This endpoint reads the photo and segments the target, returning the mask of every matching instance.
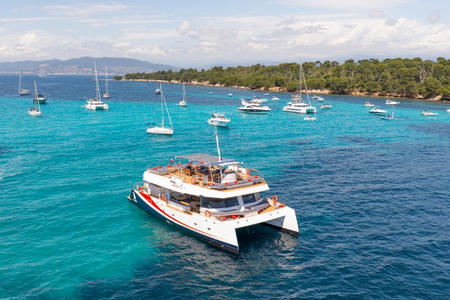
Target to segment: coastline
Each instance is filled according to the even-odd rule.
[[[365,92],[353,91],[346,93],[340,94],[332,93],[331,90],[325,89],[313,89],[309,90],[309,94],[332,95],[346,95],[364,97],[375,97],[384,98],[388,97],[395,98],[403,98],[411,100],[421,100],[431,102],[439,102],[445,104],[449,104],[450,100],[442,99],[442,94],[432,98],[426,98],[422,95],[418,95],[415,97],[409,97],[405,95],[401,94],[394,94],[386,93],[386,94],[378,92],[372,93]],[[209,82],[205,82],[191,81],[186,85],[201,86],[219,88],[227,88],[247,90],[252,90],[252,89],[248,87],[244,86],[226,86],[222,84],[210,84]],[[152,82],[169,83],[178,84],[182,84],[183,82],[176,80],[166,80],[144,79],[127,79],[123,78],[119,80],[113,79],[119,81],[131,81]],[[253,90],[263,92],[292,93],[287,91],[287,89],[278,87],[272,87],[268,89],[261,88]],[[302,92],[306,92],[303,88]]]

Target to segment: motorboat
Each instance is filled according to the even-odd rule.
[[[369,112],[369,113],[374,114],[387,114],[387,111],[377,107],[373,107]]]
[[[110,96],[108,88],[108,80],[107,71],[107,67],[105,67],[105,92],[103,96],[103,98],[108,99],[110,98]]]
[[[173,135],[174,131],[173,126],[171,119],[165,99],[162,87],[162,85],[160,82],[160,87],[161,109],[161,124],[160,126],[156,126],[156,125],[150,128],[147,128],[146,132],[150,134],[167,135]],[[170,127],[165,127],[165,118],[164,107],[167,114],[170,125]]]
[[[385,104],[388,105],[399,105],[400,103],[400,102],[388,99],[387,98]]]
[[[181,106],[185,107],[187,104],[186,98],[185,83],[183,83],[183,97],[181,101],[179,101],[179,106]]]
[[[230,119],[225,116],[224,114],[220,113],[214,113],[208,120],[208,124],[212,125],[213,126],[224,127],[228,127],[229,123],[230,123]]]
[[[450,108],[445,111],[450,112]]]
[[[313,94],[312,99],[313,99],[317,101],[324,101],[324,98],[320,96],[314,95]]]
[[[271,111],[271,109],[269,106],[265,106],[261,105],[262,104],[248,102],[244,100],[241,100],[241,104],[244,106],[239,107],[238,110],[239,111],[247,113],[267,113]]]
[[[28,113],[32,116],[41,116],[42,114],[41,110],[40,109],[40,103],[39,101],[35,101],[35,107],[33,108],[29,108],[29,109]],[[36,81],[34,81],[35,96],[39,95],[38,94],[37,85],[36,86]]]
[[[269,93],[264,93],[264,96],[269,96]]]
[[[438,114],[439,113],[424,110],[423,112],[422,110],[422,115],[427,116],[437,116]]]
[[[157,95],[161,93],[161,91],[158,87],[156,90],[155,88],[155,94],[157,94]]]
[[[244,100],[249,102],[251,103],[260,104],[266,103],[268,100],[264,98],[261,98],[257,96],[254,96],[253,98],[249,100]]]
[[[304,120],[309,121],[315,121],[317,118],[313,116],[309,115],[305,117]]]
[[[324,109],[329,109],[333,107],[331,104],[327,104],[325,103],[319,108]]]
[[[24,89],[22,86],[22,73],[20,70],[19,75],[19,83],[18,92],[19,96],[30,95],[31,91],[27,89]]]
[[[231,97],[234,95],[231,93],[229,93],[228,96]]]
[[[280,202],[275,194],[271,198],[268,194],[270,189],[266,181],[257,170],[245,167],[241,162],[231,159],[222,158],[220,152],[218,138],[216,133],[218,156],[206,154],[197,154],[177,156],[166,166],[157,166],[147,169],[143,175],[143,184],[131,189],[128,200],[146,212],[191,233],[212,245],[235,254],[239,253],[239,243],[237,231],[258,224],[264,224],[290,234],[297,237],[299,230],[295,210]]]
[[[100,110],[108,110],[108,108],[109,108],[107,104],[101,101],[100,91],[96,63],[94,63],[94,68],[96,87],[96,97],[88,100],[86,105],[84,105],[85,108],[91,110],[95,111]]]
[[[370,103],[371,102],[366,101],[364,105],[364,106],[369,107],[374,107],[374,104]]]
[[[272,96],[272,101],[278,101],[281,99],[277,97],[275,97],[277,96]]]
[[[391,113],[393,114],[387,114],[386,116],[382,116],[381,119],[386,120],[394,120],[394,112]]]
[[[308,113],[316,113],[316,107],[312,105],[309,96],[308,91],[307,93],[306,83],[303,72],[301,62],[300,64],[300,68],[299,89],[299,94],[297,95],[293,95],[291,96],[291,100],[287,105],[283,107],[283,111],[295,113],[307,114]],[[302,80],[305,85],[306,95],[308,102],[308,104],[303,102],[302,95]]]

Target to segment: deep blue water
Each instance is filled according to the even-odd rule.
[[[146,123],[160,121],[159,97],[153,94],[157,83],[135,82],[110,82],[109,112],[91,112],[81,108],[84,98],[94,96],[94,82],[87,77],[66,76],[39,78],[24,76],[24,87],[31,88],[33,79],[37,79],[39,90],[49,98],[41,119],[26,114],[32,98],[16,96],[17,77],[0,75],[0,297],[85,298],[277,298],[414,298],[450,298],[450,114],[444,105],[403,100],[400,106],[393,108],[397,121],[385,121],[369,114],[363,104],[368,98],[344,96],[326,96],[326,100],[334,106],[331,110],[318,113],[316,122],[305,122],[302,115],[283,113],[280,108],[288,101],[288,94],[274,94],[282,99],[277,103],[270,101],[274,111],[267,115],[245,115],[236,111],[240,98],[263,94],[250,91],[187,86],[189,108],[176,106],[182,95],[181,85],[163,84],[175,128],[174,137],[156,137],[145,134]],[[296,209],[300,230],[298,239],[269,228],[256,227],[240,237],[241,253],[237,256],[219,250],[141,211],[126,199],[130,188],[141,181],[142,174],[147,166],[166,164],[175,155],[203,152],[215,154],[214,130],[205,122],[213,111],[225,112],[232,120],[230,129],[220,131],[222,156],[239,159],[262,171],[279,200]],[[419,115],[423,109],[440,112],[436,118]],[[368,99],[381,106],[385,99]]]

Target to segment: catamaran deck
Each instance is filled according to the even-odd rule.
[[[232,160],[226,160],[218,161],[216,157],[203,154],[193,155],[178,157],[196,161],[192,162],[174,164],[170,164],[166,166],[159,166],[147,169],[147,172],[176,180],[180,180],[184,183],[196,185],[205,188],[217,190],[231,190],[249,187],[249,186],[266,185],[265,179],[258,175],[257,169],[250,169],[241,167],[239,162]]]

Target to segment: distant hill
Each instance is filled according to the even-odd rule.
[[[100,58],[84,57],[65,60],[57,60],[59,59],[36,61],[0,62],[0,73],[18,73],[21,69],[24,74],[51,74],[56,75],[60,74],[85,75],[93,74],[94,66],[94,60],[96,60],[99,73],[104,73],[105,65],[108,69],[108,73],[114,75],[119,75],[129,73],[150,72],[154,72],[172,69],[173,70],[179,70],[179,68],[173,66],[161,64],[155,64],[145,61],[127,58],[118,58],[106,57]]]

